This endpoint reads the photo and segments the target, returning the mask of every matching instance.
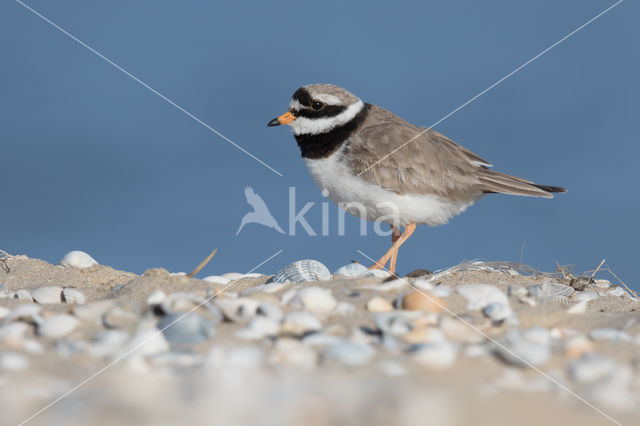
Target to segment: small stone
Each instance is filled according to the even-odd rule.
[[[595,299],[599,297],[598,293],[594,291],[576,291],[572,296],[573,300],[576,302],[587,302]]]
[[[62,297],[63,301],[69,304],[84,304],[86,300],[84,294],[77,290],[72,288],[65,288],[62,292]]]
[[[328,347],[323,351],[323,355],[328,358],[336,360],[346,365],[351,366],[362,365],[368,363],[373,358],[375,351],[370,345],[345,339],[341,339],[338,343]]]
[[[401,305],[403,309],[413,311],[439,312],[443,310],[447,303],[443,300],[426,292],[413,291],[408,293],[403,297]]]
[[[56,314],[45,318],[40,321],[37,328],[38,334],[44,337],[55,339],[61,338],[69,334],[75,330],[79,323],[79,319],[67,314]]]
[[[40,306],[32,304],[23,304],[14,308],[11,312],[6,318],[6,322],[17,320],[30,321],[36,321],[40,318],[39,315],[41,308]]]
[[[564,352],[567,357],[572,358],[577,358],[581,356],[585,353],[589,352],[593,350],[594,346],[593,342],[583,335],[578,335],[567,338],[564,344]]]
[[[165,301],[167,296],[162,290],[158,289],[155,289],[149,296],[146,301],[147,305],[152,306],[156,306],[161,304]]]
[[[348,316],[353,314],[356,310],[355,306],[353,304],[346,302],[339,302],[334,310],[335,313],[341,316]]]
[[[567,310],[567,313],[572,315],[579,314],[583,314],[586,312],[587,308],[587,301],[583,301],[577,303]]]
[[[190,345],[199,343],[213,336],[214,334],[214,326],[208,319],[197,313],[193,312],[185,314],[179,313],[174,313],[165,315],[158,324],[158,328],[163,332],[167,341],[174,345]]]
[[[19,289],[19,290],[15,292],[14,296],[16,299],[23,300],[33,301],[31,294],[28,290],[24,289]]]
[[[300,335],[310,332],[322,329],[322,323],[316,316],[310,313],[302,311],[294,311],[287,314],[284,318],[281,327],[281,333]]]
[[[11,310],[2,306],[0,306],[0,319],[4,319],[4,318],[8,317],[11,311]]]
[[[98,262],[93,259],[90,255],[84,252],[80,251],[72,251],[68,253],[60,260],[59,265],[70,267],[79,268],[87,268],[93,266],[98,265]]]
[[[530,366],[528,365],[539,366],[545,364],[549,359],[551,355],[549,344],[550,337],[547,330],[546,337],[544,331],[541,331],[542,327],[533,327],[532,329],[519,331],[520,330],[508,330],[506,334],[506,340],[503,345],[496,347],[496,355],[507,363],[518,366]]]
[[[0,369],[15,372],[24,370],[29,366],[29,361],[28,357],[22,354],[13,352],[7,352],[0,354]]]
[[[236,333],[237,337],[242,339],[253,340],[261,339],[265,337],[276,336],[280,330],[280,322],[265,316],[256,316],[251,320],[246,328],[241,330]]]
[[[323,288],[313,286],[304,288],[298,291],[290,304],[295,307],[304,309],[316,315],[327,315],[336,307],[337,303],[336,299],[332,295],[331,291]]]
[[[369,277],[378,278],[388,278],[392,276],[392,275],[389,271],[381,269],[370,269],[359,276],[365,278]]]
[[[457,345],[451,343],[446,341],[442,341],[436,343],[419,346],[413,353],[413,359],[422,365],[432,369],[444,369],[450,367],[456,360],[458,349]]]
[[[467,324],[460,320],[446,316],[441,319],[440,327],[447,338],[457,342],[471,344],[475,344],[484,342],[485,338],[482,334],[472,328],[471,324]]]
[[[385,299],[381,297],[376,296],[368,301],[366,305],[366,309],[371,312],[385,312],[392,311],[393,307],[391,303]]]
[[[134,326],[138,320],[138,316],[134,313],[126,310],[120,307],[116,306],[106,312],[103,316],[103,321],[106,327],[111,328],[130,328]]]
[[[492,303],[500,303],[509,306],[509,303],[506,295],[500,288],[487,284],[463,284],[455,288],[455,291],[464,297],[468,300],[467,309],[472,310],[481,310],[486,306]]]
[[[482,309],[482,313],[491,320],[495,323],[501,322],[508,318],[512,314],[511,307],[502,303],[494,302],[487,305]]]
[[[591,331],[590,336],[592,340],[609,340],[613,342],[632,342],[633,340],[629,334],[621,330],[614,329],[610,328],[599,328]]]
[[[569,367],[569,372],[573,380],[582,383],[591,383],[602,379],[611,374],[616,367],[616,363],[611,359],[594,354],[588,354],[573,362]]]
[[[152,328],[139,330],[122,350],[124,354],[131,354],[134,358],[140,356],[152,356],[169,350],[170,346],[163,333],[156,329]]]
[[[35,289],[31,291],[31,296],[34,300],[36,302],[40,304],[53,304],[62,302],[62,288],[55,286],[46,286]]]
[[[21,344],[26,334],[31,328],[31,326],[23,322],[14,322],[12,323],[8,323],[0,326],[0,342],[4,342],[17,345]]]
[[[218,276],[212,275],[214,276],[208,276],[204,278],[203,277],[203,281],[210,283],[225,285],[229,284],[231,281],[231,279],[220,276]]]
[[[407,343],[414,344],[420,344],[437,343],[442,342],[446,340],[443,333],[440,329],[433,327],[425,327],[421,328],[416,328],[408,332],[402,336],[403,341]]]

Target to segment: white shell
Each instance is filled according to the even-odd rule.
[[[359,263],[350,263],[343,266],[336,270],[333,275],[339,276],[352,277],[356,277],[360,276],[369,269],[363,265]]]
[[[594,291],[576,291],[572,296],[575,302],[587,302],[595,299],[599,297],[598,293]]]
[[[567,285],[551,282],[544,282],[543,284],[530,286],[528,288],[528,293],[533,296],[537,297],[541,299],[547,299],[552,298],[556,296],[561,296],[568,297],[576,290],[572,287]]]
[[[620,297],[624,295],[625,295],[625,291],[620,287],[616,287],[608,292],[609,295],[615,297]]]
[[[13,309],[10,314],[6,318],[6,322],[17,320],[37,321],[40,318],[39,315],[41,308],[40,306],[32,304],[22,304]]]
[[[285,316],[280,330],[285,333],[289,333],[297,335],[313,331],[319,331],[322,327],[322,323],[317,317],[310,313],[302,311],[294,311],[289,313]]]
[[[203,281],[211,283],[218,284],[226,285],[230,283],[231,279],[220,276],[219,276],[211,275],[213,276],[208,276],[204,278],[203,277]]]
[[[446,341],[436,343],[423,345],[422,345],[417,348],[413,354],[413,358],[422,365],[432,369],[443,369],[452,365],[457,357],[458,349],[457,345],[451,343]]]
[[[295,283],[300,282],[327,281],[331,279],[331,274],[327,267],[318,261],[309,259],[295,261],[281,269],[270,281],[272,283],[280,283],[291,282]]]
[[[238,338],[250,340],[255,340],[270,336],[274,336],[278,334],[280,330],[280,322],[265,316],[255,316],[250,322],[247,327],[237,332],[236,335]]]
[[[494,302],[487,305],[482,309],[482,313],[491,320],[495,322],[499,322],[504,320],[509,317],[512,313],[511,308],[507,305],[500,303]]]
[[[77,290],[72,288],[66,288],[62,290],[62,298],[66,303],[71,304],[84,304],[86,300],[84,294]]]
[[[472,310],[480,310],[492,303],[500,303],[509,307],[509,303],[507,297],[504,292],[497,287],[487,284],[465,284],[456,287],[455,291],[467,299],[468,301],[467,309]]]
[[[73,332],[79,323],[79,319],[67,314],[56,314],[42,319],[38,324],[38,334],[42,336],[55,339],[63,337]]]
[[[168,342],[178,345],[189,345],[198,343],[207,339],[214,335],[214,327],[212,322],[203,316],[195,312],[187,313],[173,313],[164,316],[158,324],[158,329],[162,331]]]
[[[149,296],[146,301],[148,305],[152,306],[157,305],[159,305],[165,301],[167,296],[166,295],[162,290],[158,289],[157,289],[149,295]]]
[[[385,278],[391,277],[392,275],[390,272],[382,269],[369,269],[361,275],[359,276],[364,277]]]
[[[90,255],[84,252],[80,251],[72,251],[68,253],[60,260],[59,265],[78,268],[86,268],[99,264]]]
[[[531,329],[522,331],[514,330],[507,331],[505,343],[501,346],[496,347],[496,355],[506,362],[514,365],[523,366],[533,365],[538,366],[545,364],[549,359],[551,355],[550,347],[548,343],[549,338],[549,331],[540,327],[535,327]]]
[[[29,361],[28,357],[22,354],[13,352],[7,352],[0,355],[0,369],[4,370],[13,371],[21,371],[27,368],[29,364]]]
[[[26,300],[33,301],[31,294],[28,290],[24,289],[19,289],[14,293],[14,297],[20,300]]]
[[[304,344],[298,340],[289,338],[282,338],[277,340],[273,351],[270,356],[270,362],[277,364],[283,364],[302,369],[307,370],[315,369],[318,363],[318,356],[315,350]]]
[[[52,286],[46,286],[35,289],[31,291],[31,296],[35,302],[42,304],[48,304],[61,303],[62,301],[61,295],[62,295],[62,287]]]
[[[304,288],[298,291],[297,292],[289,304],[296,308],[302,308],[312,313],[319,315],[325,315],[333,311],[337,304],[336,300],[332,295],[331,291],[319,287],[313,286]]]
[[[338,343],[328,347],[323,352],[324,356],[338,361],[346,365],[353,366],[366,364],[373,358],[375,351],[370,345],[345,339],[341,339]]]

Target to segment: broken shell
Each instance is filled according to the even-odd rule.
[[[281,269],[275,276],[270,279],[269,283],[302,282],[325,281],[331,280],[331,273],[325,265],[315,260],[308,259],[296,261],[290,264]]]
[[[571,295],[575,290],[570,286],[562,284],[551,282],[544,282],[543,284],[530,286],[528,288],[528,293],[533,296],[537,297],[541,299],[547,299],[552,298],[556,296],[562,296],[567,297]]]

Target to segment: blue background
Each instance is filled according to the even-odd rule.
[[[266,128],[265,123],[287,109],[289,97],[299,85],[327,81],[346,87],[366,101],[378,104],[419,125],[431,124],[609,6],[614,2],[597,0],[515,2],[511,1],[324,2],[68,1],[33,0],[26,3],[284,174],[277,176],[14,1],[0,2],[0,204],[0,249],[56,262],[70,249],[86,250],[102,264],[137,272],[159,265],[173,271],[189,271],[216,246],[220,252],[200,275],[248,270],[280,249],[284,252],[258,270],[270,274],[291,260],[314,257],[334,269],[352,259],[367,263],[357,249],[376,259],[388,248],[389,239],[372,234],[360,237],[358,219],[347,217],[347,236],[337,237],[337,208],[331,204],[331,237],[310,237],[299,227],[295,238],[254,224],[234,236],[243,215],[250,210],[242,188],[251,184],[283,227],[287,227],[289,186],[296,186],[298,207],[315,201],[306,219],[320,233],[322,196],[307,172],[291,133],[285,128]],[[570,191],[551,200],[489,195],[445,227],[421,227],[400,252],[399,272],[420,268],[439,269],[468,259],[519,260],[524,242],[524,262],[544,270],[554,270],[554,261],[575,265],[578,272],[594,268],[604,257],[614,272],[637,289],[638,219],[640,210],[637,125],[640,108],[639,3],[628,0],[437,126],[438,130],[495,164],[495,169],[549,184],[566,186]]]

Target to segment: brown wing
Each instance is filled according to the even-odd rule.
[[[436,131],[415,126],[386,110],[374,105],[368,105],[368,115],[358,131],[351,137],[347,153],[354,172],[370,182],[377,184],[397,193],[434,194],[461,200],[466,200],[478,197],[483,193],[494,192],[521,195],[550,197],[549,192],[557,192],[563,188],[547,187],[519,178],[489,170],[490,163]]]

